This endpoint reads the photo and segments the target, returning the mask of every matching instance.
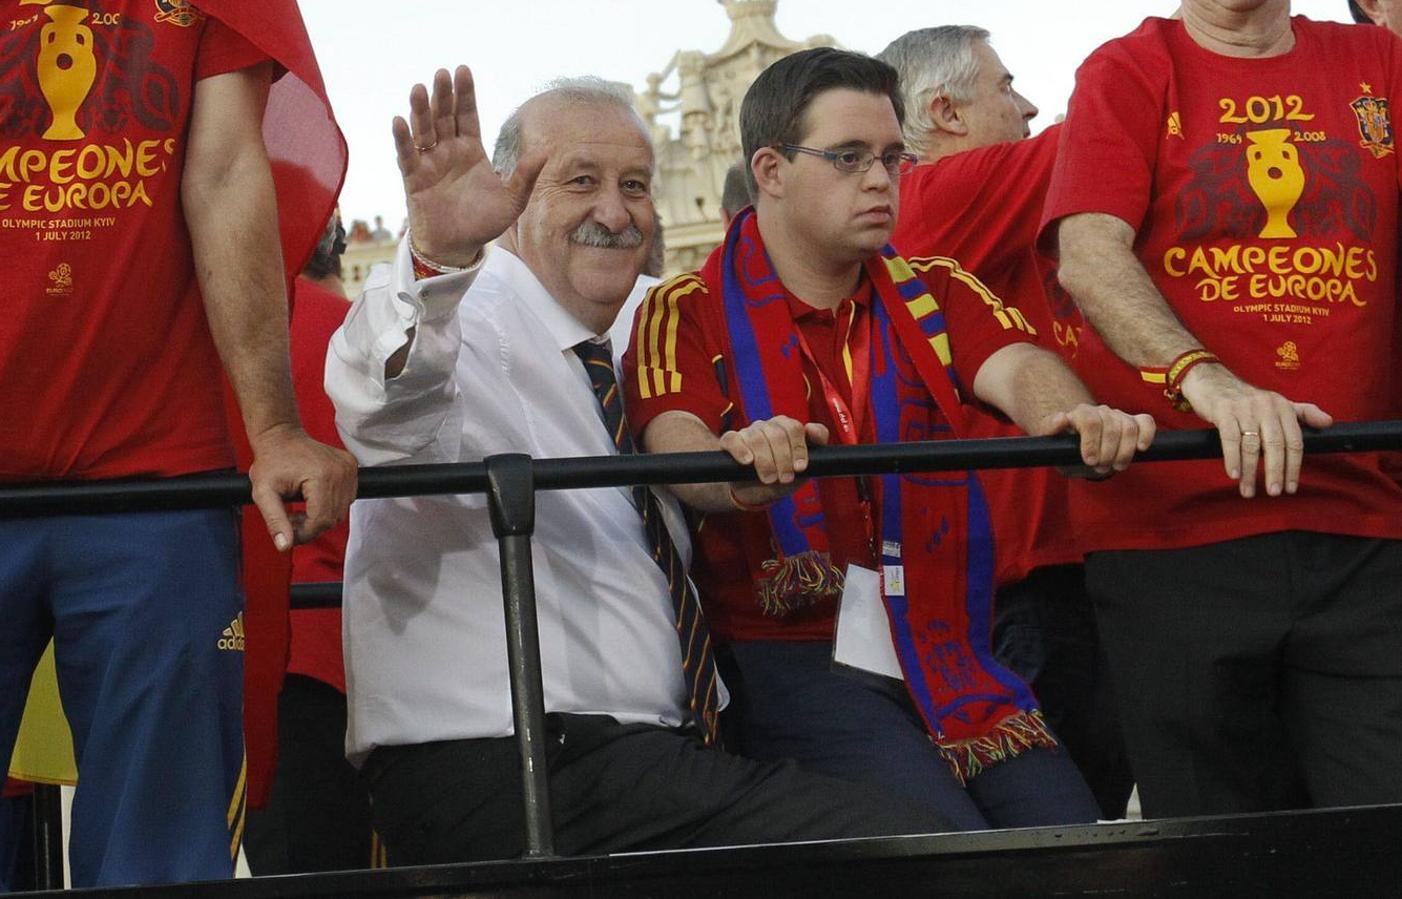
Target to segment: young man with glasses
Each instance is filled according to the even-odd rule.
[[[955,436],[963,425],[963,403],[979,400],[1000,409],[1031,434],[1078,432],[1085,465],[1103,474],[1122,468],[1153,438],[1153,420],[1100,406],[1055,355],[1028,343],[1024,321],[952,260],[939,261],[919,276],[887,245],[898,211],[900,175],[914,163],[901,138],[902,105],[893,68],[862,55],[823,47],[790,56],[762,72],[743,100],[740,121],[755,206],[740,215],[701,271],[659,284],[642,306],[624,370],[630,421],[649,451],[725,450],[756,469],[760,481],[673,487],[692,512],[699,557],[693,568],[731,690],[730,749],[759,759],[793,757],[814,771],[894,787],[966,829],[1093,821],[1095,800],[1045,724],[1028,687],[993,660],[988,642],[993,550],[986,506],[977,479],[969,472],[802,481],[810,444],[887,442]],[[831,664],[836,608],[845,586],[851,599],[865,583],[871,600],[885,602],[904,681],[834,675]]]

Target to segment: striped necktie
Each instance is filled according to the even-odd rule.
[[[634,503],[642,517],[645,533],[654,559],[666,576],[674,611],[682,658],[683,675],[689,692],[689,707],[707,745],[717,742],[717,677],[709,632],[696,594],[665,524],[660,503],[648,486],[633,486]],[[606,340],[601,342],[585,341],[572,348],[582,361],[602,410],[603,420],[621,456],[632,454],[636,451],[623,413],[623,405],[614,370],[610,343]]]

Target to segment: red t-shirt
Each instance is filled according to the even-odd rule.
[[[749,425],[726,387],[738,383],[734,365],[727,355],[724,311],[719,294],[713,296],[698,277],[686,275],[661,283],[650,292],[637,314],[644,340],[634,340],[623,360],[626,405],[633,432],[640,435],[652,419],[663,412],[677,410],[693,413],[717,434]],[[739,512],[692,517],[695,557],[691,568],[713,633],[720,640],[743,639],[827,640],[833,637],[835,602],[816,604],[780,617],[763,613],[755,585],[762,576],[762,564],[775,556],[767,515]],[[918,272],[945,312],[955,369],[963,384],[970,385],[981,364],[995,351],[1027,337],[996,299],[963,270],[951,264],[936,264]],[[818,310],[790,295],[787,302],[823,376],[841,391],[850,408],[852,387],[843,359],[854,316],[870,316],[870,287],[865,282],[856,295],[843,301],[835,311]],[[874,561],[857,478],[825,478],[818,481],[833,564],[842,568],[851,562],[872,568]],[[825,424],[834,436],[838,430],[820,389],[810,391],[810,420]],[[648,398],[643,398],[638,373],[666,368],[669,378],[649,378]],[[869,413],[860,426],[861,442],[874,442],[875,429]],[[804,362],[810,384],[821,383],[811,361]]]
[[[342,323],[351,305],[345,298],[322,287],[302,276],[296,279],[291,331],[291,359],[293,384],[304,429],[315,440],[331,446],[342,447],[335,425],[335,410],[324,389],[325,358],[332,335]],[[339,609],[292,610],[288,672],[313,677],[346,692],[341,636],[341,613]],[[292,555],[292,583],[341,582],[349,522],[343,520],[312,543],[294,548]]]
[[[1055,158],[1060,126],[1053,126],[1036,137],[1016,142],[997,144],[945,157],[902,176],[900,216],[891,243],[915,264],[925,257],[951,257],[959,260],[1011,308],[1019,309],[1040,343],[1073,357],[1083,323],[1072,301],[1058,285],[1048,261],[1035,250],[1038,225]],[[987,470],[978,472],[987,494],[996,537],[998,584],[1015,583],[1040,566],[1080,562],[1081,551],[1068,522],[1066,478],[1050,468]],[[976,406],[969,412],[968,429],[970,437],[1025,436],[1020,428]]]
[[[1388,100],[1402,92],[1402,44],[1386,30],[1293,18],[1296,47],[1278,58],[1240,59],[1215,55],[1194,44],[1179,21],[1149,18],[1136,32],[1099,48],[1080,68],[1043,217],[1046,223],[1084,211],[1114,215],[1137,228],[1137,256],[1184,325],[1240,378],[1298,401],[1315,402],[1341,422],[1387,417],[1392,393],[1399,168]],[[1381,471],[1377,454],[1336,454],[1306,459],[1298,496],[1242,500],[1220,461],[1139,465],[1101,484],[1072,485],[1073,511],[1091,549],[1183,547],[1288,529],[1371,536],[1402,537],[1402,489]],[[1201,418],[1172,410],[1161,395],[1087,329],[1075,364],[1101,401],[1126,409],[1152,411],[1163,429],[1204,428]]]
[[[0,230],[0,247],[8,266],[7,304],[0,327],[0,480],[171,475],[232,466],[221,396],[221,368],[196,291],[191,248],[179,198],[193,88],[197,80],[257,63],[265,57],[240,37],[182,2],[153,3],[148,0],[96,0],[81,7],[22,5],[14,0],[0,0],[0,20],[8,23],[0,41]]]

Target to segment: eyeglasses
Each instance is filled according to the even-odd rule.
[[[917,164],[918,158],[912,153],[892,150],[879,154],[866,150],[853,149],[833,150],[826,150],[785,143],[775,145],[775,148],[820,157],[828,161],[839,171],[847,173],[864,173],[870,170],[875,162],[879,159],[883,166],[893,178],[910,172]]]

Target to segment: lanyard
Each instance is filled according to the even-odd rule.
[[[853,300],[843,343],[844,367],[848,375],[852,398],[851,408],[818,362],[796,321],[794,329],[800,350],[818,376],[825,403],[831,414],[839,441],[846,445],[857,445],[861,439],[861,428],[868,403],[870,384],[872,311],[858,317],[862,307]],[[875,532],[869,488],[865,477],[854,477],[869,550],[875,555]]]
[[[843,345],[843,355],[853,400],[850,408],[840,391],[827,376],[812,351],[800,327],[795,322],[795,332],[800,349],[819,379],[825,402],[836,428],[838,441],[847,445],[857,445],[861,438],[861,427],[866,409],[869,390],[871,322],[871,313],[861,316],[861,322],[857,322],[860,305],[853,301]]]

